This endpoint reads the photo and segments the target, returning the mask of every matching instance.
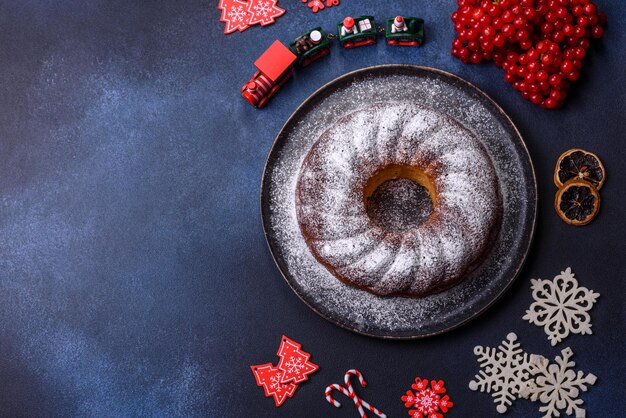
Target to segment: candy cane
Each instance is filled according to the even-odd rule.
[[[333,390],[339,391],[353,400],[361,418],[368,418],[363,408],[364,407],[381,418],[386,418],[386,415],[356,395],[355,391],[350,382],[351,375],[357,376],[362,387],[365,387],[367,384],[361,373],[357,369],[352,369],[347,371],[344,377],[344,380],[346,387],[341,386],[337,384],[332,384],[327,387],[325,393],[327,401],[336,407],[340,407],[342,405],[332,397],[331,394]]]
[[[341,392],[345,395],[351,398],[352,398],[348,390],[344,388],[344,387],[337,384],[332,384],[327,387],[325,392],[326,398],[326,400],[334,406],[338,408],[341,406],[341,403],[332,398],[331,394],[333,390],[336,390]]]
[[[344,377],[344,379],[346,386],[358,408],[362,404],[366,408],[378,416],[382,418],[386,418],[386,415],[379,410],[357,396],[350,382],[350,377],[354,375],[358,378],[360,383],[362,387],[366,387],[367,383],[364,378],[361,372],[355,369],[350,369],[352,370],[347,371]]]
[[[355,369],[351,369],[346,372],[344,377],[344,381],[347,386],[349,391],[353,392],[352,387],[349,381],[352,375],[357,376],[360,382],[362,387],[365,387],[367,384],[361,372]]]

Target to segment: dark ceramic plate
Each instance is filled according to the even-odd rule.
[[[374,337],[406,339],[424,337],[441,333],[464,324],[484,311],[503,294],[517,276],[526,257],[534,234],[537,200],[536,183],[531,159],[519,132],[501,108],[475,86],[451,74],[431,68],[407,65],[383,65],[351,72],[325,85],[308,98],[290,117],[276,139],[267,161],[262,182],[261,208],[264,227],[269,247],[282,274],[295,293],[312,309],[327,320],[355,332]],[[469,129],[481,140],[491,156],[497,171],[503,196],[503,214],[501,232],[493,244],[492,250],[481,266],[458,285],[441,293],[422,298],[380,297],[342,283],[313,257],[301,234],[295,212],[295,189],[301,163],[315,141],[330,124],[345,115],[374,102],[400,102],[422,104],[452,117]]]

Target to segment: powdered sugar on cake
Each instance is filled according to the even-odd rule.
[[[339,279],[381,295],[398,294],[420,296],[442,290],[457,283],[471,271],[489,249],[489,245],[499,226],[501,205],[497,176],[489,155],[472,133],[450,118],[430,109],[412,104],[379,104],[350,114],[336,121],[321,135],[304,160],[296,188],[296,208],[299,223],[306,241],[314,255]],[[375,224],[367,214],[362,193],[368,180],[383,168],[390,165],[418,167],[433,181],[436,189],[436,203],[430,216],[423,224],[403,232],[386,230]]]

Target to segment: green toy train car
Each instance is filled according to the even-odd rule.
[[[297,38],[289,44],[289,49],[298,57],[297,60],[298,66],[304,67],[330,53],[330,44],[328,37],[320,27],[315,28],[310,30]]]
[[[414,46],[419,47],[424,41],[424,20],[420,18],[396,16],[398,17],[386,19],[385,35],[388,45],[407,46]]]
[[[374,17],[372,16],[362,16],[354,18],[349,16],[337,23],[337,32],[339,41],[344,48],[351,48],[374,44],[377,39],[377,32]]]

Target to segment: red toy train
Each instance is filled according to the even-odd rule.
[[[293,72],[293,64],[297,58],[287,47],[277,40],[256,60],[254,64],[258,69],[251,79],[241,89],[242,96],[251,104],[261,109],[283,84],[290,78]]]
[[[330,50],[329,40],[337,37],[343,48],[352,48],[376,43],[377,32],[386,32],[387,45],[408,46],[419,46],[423,43],[424,35],[424,21],[418,18],[398,16],[387,20],[385,28],[376,28],[374,16],[362,16],[357,18],[347,17],[342,21],[337,23],[337,35],[327,34],[319,27],[312,29],[294,40],[288,47],[277,40],[253,63],[258,69],[253,76],[240,90],[241,94],[249,103],[258,108],[263,108],[279,89],[293,74],[295,65],[303,67],[329,54]]]

